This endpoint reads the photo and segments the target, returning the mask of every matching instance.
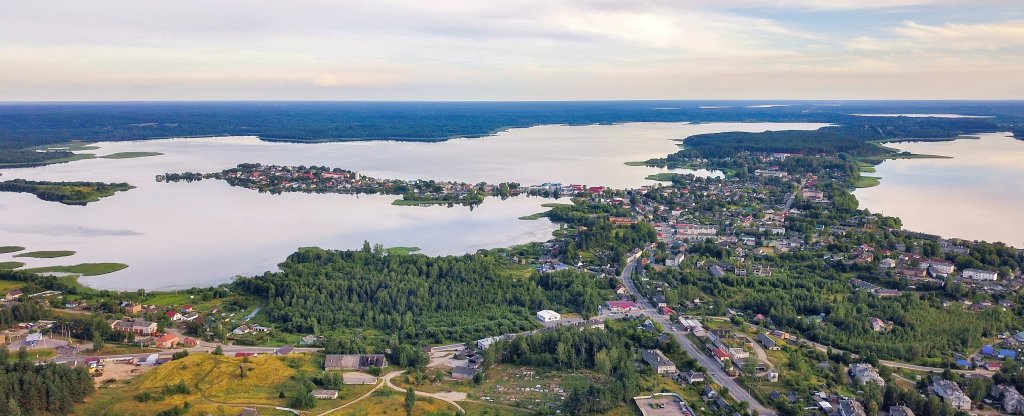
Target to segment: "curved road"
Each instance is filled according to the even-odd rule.
[[[456,402],[456,400],[442,393],[437,394],[417,391],[413,391],[417,395],[432,398],[443,401],[457,408],[460,413],[465,414],[465,410]],[[389,373],[384,376],[384,382],[391,389],[404,393],[406,389],[397,386],[392,383],[392,379],[405,371],[394,371]]]
[[[637,298],[637,304],[641,307],[641,311],[651,319],[660,323],[677,341],[688,355],[695,359],[710,377],[718,384],[727,389],[731,396],[738,401],[746,402],[750,411],[762,416],[773,416],[777,414],[762,404],[734,380],[726,374],[718,361],[703,353],[681,332],[672,330],[673,323],[669,321],[669,317],[659,314],[641,294],[636,288],[632,280],[632,274],[635,267],[635,262],[629,262],[620,277],[625,287]]]

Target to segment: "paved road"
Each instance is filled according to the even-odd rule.
[[[680,331],[672,331],[673,322],[669,322],[669,317],[657,313],[655,309],[640,293],[636,288],[632,280],[632,274],[635,267],[635,262],[630,262],[620,277],[626,287],[637,299],[637,303],[650,318],[662,324],[666,331],[672,335],[682,347],[685,352],[696,361],[715,382],[728,390],[731,396],[738,401],[746,402],[753,413],[768,416],[774,416],[775,412],[760,403],[746,390],[726,374],[718,361],[703,353]]]

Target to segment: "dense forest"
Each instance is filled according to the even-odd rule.
[[[255,135],[265,139],[309,142],[337,140],[441,140],[453,137],[477,137],[503,129],[548,124],[599,124],[629,122],[814,122],[840,124],[888,123],[892,118],[868,119],[849,115],[861,113],[954,113],[995,116],[991,119],[960,119],[976,125],[987,125],[986,130],[1009,129],[1024,122],[1024,106],[1014,102],[862,101],[841,103],[806,101],[786,101],[778,107],[751,107],[751,101],[593,101],[589,102],[218,102],[90,103],[0,104],[0,163],[40,161],[58,155],[40,155],[18,150],[30,147],[71,141],[128,140],[217,135]],[[966,129],[953,126],[936,126],[949,131]],[[920,136],[915,133],[909,137],[947,137],[934,135]]]
[[[53,414],[64,415],[72,413],[75,404],[80,403],[93,392],[93,381],[84,367],[71,367],[64,365],[51,363],[38,365],[32,362],[24,348],[18,351],[16,357],[10,357],[7,348],[0,348],[0,414],[11,415]]]
[[[0,192],[13,192],[30,193],[42,200],[62,203],[68,205],[85,205],[105,197],[111,196],[117,192],[130,190],[134,187],[126,183],[114,183],[110,184],[98,182],[57,182],[31,181],[19,179],[0,182]]]
[[[692,136],[683,141],[685,149],[661,159],[652,159],[648,164],[674,166],[686,163],[693,157],[714,158],[728,158],[742,152],[773,153],[790,153],[810,155],[843,153],[856,156],[880,156],[893,153],[890,149],[880,146],[876,142],[903,139],[933,140],[954,138],[959,135],[998,130],[997,126],[987,119],[963,118],[959,119],[894,117],[854,117],[845,124],[829,126],[810,131],[768,131],[756,133],[742,132],[728,132],[704,134]]]
[[[431,257],[423,255],[389,255],[380,247],[372,248],[367,243],[361,251],[335,251],[307,248],[292,254],[281,266],[282,271],[237,280],[231,285],[235,289],[267,300],[266,317],[283,330],[300,333],[329,333],[336,330],[369,328],[378,330],[405,343],[423,344],[473,340],[489,336],[535,329],[538,325],[533,317],[536,310],[551,309],[588,315],[596,313],[601,302],[611,294],[608,283],[574,271],[561,271],[543,277],[527,267],[513,263],[504,253],[496,251],[461,256]]]

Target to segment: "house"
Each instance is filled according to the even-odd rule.
[[[856,363],[850,365],[850,373],[857,382],[862,385],[870,383],[874,383],[884,388],[886,383],[881,377],[877,370],[872,365],[865,363]]]
[[[779,378],[779,373],[776,369],[772,368],[773,369],[769,369],[765,374],[765,377],[768,382],[778,382]]]
[[[181,313],[185,314],[190,313],[194,311],[194,307],[191,305],[185,305],[181,307]]]
[[[672,256],[671,256],[665,260],[665,265],[668,267],[680,267],[685,259],[685,252],[680,252]]]
[[[683,330],[687,332],[695,332],[702,331],[703,327],[701,323],[697,320],[688,318],[680,317],[679,321]]]
[[[933,274],[933,276],[947,276],[955,271],[955,267],[953,263],[945,260],[935,259],[926,259],[920,263],[921,267],[928,269],[929,273]]]
[[[839,416],[866,416],[866,412],[864,410],[862,406],[858,401],[854,400],[841,400],[839,408]]]
[[[339,394],[338,390],[315,389],[311,393],[312,396],[317,399],[330,400],[338,399],[337,398]]]
[[[179,342],[179,338],[175,335],[171,334],[165,334],[155,339],[155,344],[157,348],[171,348],[175,346]]]
[[[965,269],[962,273],[962,278],[982,281],[994,281],[998,280],[998,273],[994,271],[990,271],[970,268],[972,269]]]
[[[284,356],[289,355],[294,352],[294,348],[295,347],[288,345],[277,348],[272,355],[280,356]]]
[[[730,357],[729,353],[724,350],[720,348],[715,348],[712,352],[712,353],[718,360],[722,362],[726,361],[730,359]]]
[[[383,354],[328,354],[325,358],[325,370],[364,370],[373,367],[383,368],[387,366],[387,361]]]
[[[158,327],[156,323],[147,321],[143,319],[127,319],[125,320],[121,320],[111,321],[111,329],[130,333],[134,333],[138,335],[149,335],[156,331]]]
[[[610,313],[626,313],[634,311],[638,309],[637,305],[631,301],[607,301],[606,305]]]
[[[889,411],[889,416],[915,416],[912,410],[905,406],[890,406]]]
[[[676,373],[677,369],[674,363],[663,354],[660,350],[654,349],[643,349],[641,353],[643,360],[654,369],[657,374],[665,374]]]
[[[457,366],[452,369],[451,375],[453,379],[462,380],[469,380],[473,379],[479,370],[476,368],[468,366]]]
[[[195,347],[199,345],[199,340],[195,338],[187,337],[186,337],[182,339],[181,344],[185,345],[187,347]]]
[[[234,357],[238,358],[253,357],[257,356],[260,353],[256,352],[236,352],[234,356]]]
[[[552,322],[557,321],[561,319],[561,315],[558,313],[551,310],[542,310],[536,313],[536,318],[541,322]]]
[[[251,330],[249,326],[247,325],[241,325],[233,330],[231,334],[238,335],[243,335],[249,333]]]
[[[769,350],[776,351],[781,349],[776,342],[765,334],[760,332],[756,337],[757,341],[765,348]]]
[[[1024,395],[1023,397],[1013,385],[999,385],[992,389],[997,398],[1001,398],[1001,403],[1005,412],[1009,414],[1020,414],[1024,413]]]
[[[141,304],[130,302],[125,301],[120,304],[120,309],[122,313],[129,314],[136,314],[141,312],[143,308]]]
[[[175,311],[166,311],[166,316],[173,321],[181,321],[183,317],[179,312]]]
[[[12,301],[21,297],[23,293],[22,292],[21,290],[16,289],[11,291],[10,291],[5,294],[5,300],[8,301]]]
[[[938,376],[934,376],[931,390],[945,402],[956,409],[963,410],[969,410],[972,405],[971,399],[967,397],[956,383],[948,380],[943,379]]]
[[[252,331],[262,333],[269,333],[271,332],[271,328],[263,326],[257,325],[252,325],[251,328]]]
[[[678,378],[681,384],[685,384],[704,383],[706,380],[704,372],[694,371],[687,371],[679,374]]]
[[[874,332],[880,332],[884,331],[888,329],[886,322],[879,318],[875,317],[870,317],[869,322]]]
[[[709,267],[709,271],[712,277],[719,278],[725,276],[725,272],[724,271],[720,266],[716,265],[713,265]]]

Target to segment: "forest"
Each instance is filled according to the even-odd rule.
[[[835,102],[789,101],[778,107],[750,107],[750,101],[591,101],[587,102],[197,102],[0,104],[0,160],[23,162],[42,157],[34,152],[14,151],[35,146],[80,140],[89,141],[129,140],[224,135],[257,135],[264,139],[309,142],[347,140],[442,140],[453,137],[478,137],[508,128],[550,124],[580,125],[631,122],[813,122],[839,124],[862,123],[888,123],[882,116],[873,121],[850,115],[861,113],[954,113],[995,117],[991,119],[967,119],[990,130],[1017,128],[1024,124],[1024,108],[1015,102],[865,101],[846,102],[837,107]],[[908,137],[949,137],[929,135]]]
[[[542,276],[533,270],[515,263],[502,251],[480,251],[472,255],[433,257],[417,254],[387,254],[381,246],[371,247],[367,242],[361,250],[339,252],[306,247],[293,254],[281,265],[281,272],[237,279],[231,286],[234,290],[267,300],[265,311],[268,320],[288,332],[329,334],[333,331],[368,329],[379,331],[400,342],[418,345],[469,341],[485,337],[534,329],[539,325],[532,316],[537,310],[550,309],[587,315],[595,314],[599,305],[612,294],[608,283],[583,273],[564,271]]]
[[[91,202],[95,202],[102,198],[112,196],[117,192],[129,190],[135,188],[127,183],[116,183],[110,184],[98,182],[59,182],[31,181],[19,179],[0,182],[0,192],[12,192],[31,193],[41,200],[61,203],[67,205],[86,205]]]
[[[29,357],[23,346],[14,357],[10,357],[7,348],[0,348],[0,414],[9,415],[58,414],[69,414],[74,410],[74,406],[93,393],[93,380],[84,367],[71,367],[64,365],[51,363],[36,365]]]

